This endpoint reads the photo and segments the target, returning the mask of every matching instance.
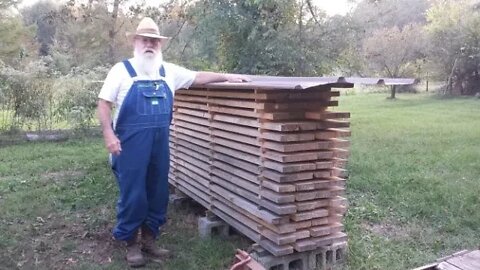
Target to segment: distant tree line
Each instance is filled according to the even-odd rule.
[[[163,49],[165,59],[193,69],[258,74],[293,76],[369,76],[430,78],[446,82],[442,94],[451,95],[472,95],[479,92],[480,26],[480,8],[475,0],[357,0],[354,10],[344,16],[328,16],[310,0],[176,0],[164,1],[156,6],[148,6],[125,0],[70,0],[61,4],[56,1],[44,0],[20,9],[18,0],[0,0],[0,104],[9,104],[7,109],[0,109],[0,126],[2,117],[66,117],[73,112],[64,106],[54,112],[43,109],[28,112],[32,107],[41,108],[58,94],[64,96],[68,83],[89,89],[88,82],[102,80],[108,68],[114,63],[131,55],[132,48],[125,36],[126,31],[133,31],[140,17],[149,16],[158,22],[163,33],[174,38]],[[78,98],[77,114],[90,113],[95,105],[85,101],[85,95]],[[33,96],[32,85],[39,85],[45,90],[37,89],[40,96]],[[392,88],[391,97],[395,99],[396,89]],[[40,80],[43,84],[34,84],[34,80]]]

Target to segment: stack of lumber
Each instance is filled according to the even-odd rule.
[[[267,81],[261,80],[245,84],[214,84],[207,87],[187,90],[180,90],[175,93],[174,118],[171,128],[171,166],[169,180],[174,187],[192,198],[276,256],[313,250],[319,247],[345,241],[347,236],[343,231],[342,218],[346,208],[346,200],[342,197],[345,193],[346,170],[349,142],[349,114],[332,110],[339,102],[333,99],[339,95],[339,91],[332,91],[333,84],[318,84],[309,81],[306,86],[279,80]],[[350,87],[346,84],[336,86]]]

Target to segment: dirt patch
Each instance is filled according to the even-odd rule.
[[[51,172],[45,173],[40,176],[40,179],[44,182],[56,182],[63,181],[67,179],[73,179],[82,177],[86,175],[87,174],[83,171],[61,171],[57,172]]]
[[[409,238],[409,234],[407,229],[403,226],[392,223],[385,223],[375,224],[367,223],[363,223],[362,226],[364,229],[372,233],[383,237],[386,238],[394,240],[404,240]]]
[[[96,226],[92,228],[93,213],[83,213],[72,216],[59,216],[50,215],[44,218],[38,217],[32,222],[25,222],[22,224],[10,224],[19,227],[18,233],[15,237],[17,244],[12,248],[7,248],[6,252],[0,258],[3,266],[12,267],[11,269],[72,269],[83,263],[88,263],[98,265],[106,265],[112,263],[114,257],[118,257],[123,251],[123,245],[112,238],[111,233],[113,224],[106,222],[93,222]],[[0,269],[3,269],[1,264]]]

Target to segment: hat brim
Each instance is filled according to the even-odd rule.
[[[136,36],[140,36],[152,38],[158,39],[165,40],[171,39],[171,37],[168,37],[155,34],[149,33],[143,33],[139,34],[135,33],[128,33],[127,31],[126,35],[128,38],[132,38]]]

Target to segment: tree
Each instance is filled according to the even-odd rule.
[[[1,12],[1,11],[6,10],[11,7],[15,7],[22,1],[14,0],[0,0],[0,14]]]
[[[36,48],[37,44],[34,40],[35,27],[25,27],[20,17],[10,17],[4,17],[0,18],[0,36],[2,37],[0,40],[0,60],[9,65],[14,66],[18,66],[21,61],[29,57],[36,56]]]
[[[85,69],[89,69],[97,66],[108,65],[118,61],[131,53],[131,49],[125,37],[127,27],[131,29],[131,22],[119,9],[114,12],[118,12],[113,19],[113,16],[106,1],[96,1],[88,4],[77,5],[74,1],[70,1],[59,9],[58,15],[56,18],[57,29],[52,47],[52,56],[57,67],[62,73],[66,73],[75,67],[80,67]]]
[[[442,78],[446,78],[447,84],[445,88],[445,94],[457,95],[474,94],[479,91],[478,86],[480,82],[479,70],[480,54],[480,14],[479,10],[475,8],[475,1],[463,0],[455,1],[446,0],[442,1],[434,1],[432,8],[428,10],[427,15],[428,22],[427,29],[432,46],[429,52],[429,57],[436,67],[437,77]]]
[[[220,69],[245,73],[264,74],[277,70],[277,74],[292,74],[294,68],[290,65],[296,61],[290,61],[289,56],[295,53],[291,39],[286,35],[289,26],[293,25],[295,18],[295,1],[291,0],[273,1],[274,0],[224,1],[217,0],[213,1],[199,1],[188,11],[192,16],[191,21],[196,27],[188,49],[197,50],[195,54],[207,54],[212,61],[216,62]],[[286,54],[285,48],[289,48],[290,54]],[[203,51],[203,45],[209,49]]]
[[[31,6],[25,8],[21,10],[22,17],[26,25],[36,25],[36,39],[40,45],[39,54],[44,56],[49,54],[50,46],[52,45],[56,30],[56,25],[55,18],[57,15],[57,5],[52,2],[47,0],[37,2]]]
[[[390,28],[395,26],[401,29],[405,26],[412,24],[425,24],[426,22],[425,13],[429,6],[428,0],[377,0],[374,1],[370,0],[362,0],[357,5],[352,15],[355,24],[362,27],[366,33],[368,35],[376,29],[383,28]]]
[[[425,43],[423,39],[423,28],[417,25],[405,26],[401,31],[398,27],[387,28],[375,31],[372,36],[364,40],[363,47],[365,56],[370,67],[380,75],[396,78],[397,77],[412,75],[407,73],[416,60],[424,56]],[[396,96],[396,86],[391,86],[391,97],[393,100]]]

